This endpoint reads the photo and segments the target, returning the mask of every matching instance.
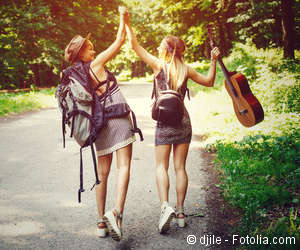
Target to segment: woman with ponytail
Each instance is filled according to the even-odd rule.
[[[188,179],[186,171],[186,160],[191,140],[192,132],[191,124],[189,114],[184,106],[184,116],[179,126],[174,127],[158,122],[156,126],[155,135],[156,180],[160,200],[161,210],[161,214],[158,228],[160,233],[166,232],[169,228],[171,220],[176,217],[179,227],[185,227],[184,202],[187,190],[188,183]],[[183,58],[185,50],[185,44],[180,38],[173,36],[166,36],[162,41],[158,49],[159,54],[158,58],[147,52],[138,42],[130,24],[129,19],[129,14],[125,19],[126,30],[131,47],[143,61],[153,69],[157,95],[161,90],[165,90],[166,84],[168,84],[169,88],[178,92],[185,98],[187,87],[187,81],[189,78],[201,85],[212,87],[214,83],[216,71],[216,62],[220,53],[218,48],[214,48],[211,52],[211,65],[207,76],[200,74],[195,70],[184,62]],[[168,204],[169,178],[168,173],[170,152],[173,148],[173,157],[176,180],[176,186],[177,202],[175,210]]]

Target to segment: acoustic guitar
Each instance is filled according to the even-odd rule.
[[[263,109],[261,105],[257,99],[252,93],[247,80],[245,76],[241,73],[234,72],[229,72],[226,68],[220,57],[218,61],[221,68],[224,74],[225,78],[225,87],[232,100],[235,113],[239,121],[243,126],[247,127],[251,127],[264,120],[264,113]],[[208,32],[210,43],[211,48],[215,48],[212,31],[212,26],[208,26]]]

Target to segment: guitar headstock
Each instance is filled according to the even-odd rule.
[[[208,36],[210,40],[210,44],[211,48],[215,47],[215,45],[213,37],[214,26],[212,24],[208,24],[207,27]]]

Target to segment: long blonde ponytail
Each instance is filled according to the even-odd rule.
[[[184,64],[183,55],[185,50],[185,46],[183,41],[181,39],[174,36],[168,36],[164,38],[165,42],[167,52],[172,55],[169,63],[166,64],[167,72],[166,72],[169,80],[170,86],[171,89],[176,90],[181,86],[185,79],[187,74],[187,67],[185,63]]]

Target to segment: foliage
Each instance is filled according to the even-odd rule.
[[[272,214],[272,210],[276,206],[291,208],[299,205],[300,193],[300,157],[299,153],[300,149],[300,130],[298,129],[293,134],[276,137],[260,135],[247,137],[240,141],[226,144],[219,142],[217,144],[218,155],[216,159],[222,173],[222,182],[221,187],[224,191],[223,195],[232,204],[240,208],[243,213],[242,227],[241,229],[243,234],[256,233],[262,234],[256,231],[258,226],[265,222],[268,216]],[[290,223],[295,223],[290,225],[292,230],[291,235],[296,234],[295,225],[299,228],[299,221],[290,220]],[[278,229],[274,228],[270,231],[274,232]],[[289,234],[287,228],[284,234]]]
[[[217,33],[216,41],[224,55],[228,55],[228,53],[231,48],[231,42],[245,42],[249,37],[259,48],[278,47],[282,47],[282,31],[277,29],[281,26],[282,11],[281,8],[281,1],[277,0],[268,0],[264,1],[254,0],[249,1],[235,0],[200,1],[192,0],[179,1],[175,0],[162,0],[165,11],[172,17],[172,27],[178,36],[182,36],[192,48],[194,55],[189,55],[191,60],[195,60],[201,56],[208,55],[209,47],[206,38],[206,27],[208,23],[213,24]],[[299,13],[300,5],[298,0],[292,2],[292,10],[295,16],[294,28],[295,32],[295,48],[300,49],[299,39],[300,33],[300,18]]]
[[[194,61],[200,57],[208,56],[208,43],[205,44],[206,38],[206,25],[214,19],[214,14],[215,8],[214,1],[201,1],[191,0],[193,1],[185,0],[186,1],[163,0],[162,5],[164,9],[164,13],[170,17],[169,19],[171,24],[172,30],[174,35],[181,37],[187,44],[188,48],[187,58],[192,61]]]
[[[224,56],[228,55],[234,42],[245,43],[249,37],[259,48],[282,47],[282,31],[277,31],[281,24],[280,0],[257,1],[231,0],[204,1],[188,0],[181,1],[173,0],[143,0],[116,0],[112,1],[104,0],[49,1],[45,0],[39,1],[35,0],[13,1],[3,0],[0,9],[0,31],[0,51],[2,56],[0,60],[0,88],[11,88],[22,87],[24,80],[29,84],[43,85],[56,85],[58,81],[59,70],[67,66],[63,59],[64,49],[66,45],[76,33],[85,36],[88,32],[92,33],[92,40],[98,53],[107,48],[115,38],[118,21],[117,6],[122,3],[126,5],[130,11],[132,24],[142,45],[152,54],[157,54],[156,49],[163,37],[168,34],[176,35],[184,39],[187,45],[186,58],[189,62],[200,61],[209,57],[210,48],[207,40],[206,27],[209,22],[215,26],[216,41]],[[117,73],[121,73],[122,70],[131,71],[130,77],[141,76],[150,71],[128,48],[123,46],[121,51],[108,66]],[[300,20],[300,7],[299,0],[294,0],[292,6],[294,15],[295,49],[299,48]]]
[[[220,168],[223,169],[226,176],[224,183],[227,187],[234,202],[242,209],[247,209],[248,203],[255,203],[255,210],[263,207],[267,208],[277,204],[283,205],[286,203],[291,202],[293,198],[300,198],[300,193],[295,193],[300,187],[300,171],[299,167],[300,161],[300,157],[298,153],[300,149],[300,130],[296,130],[294,134],[275,137],[260,135],[245,137],[241,141],[225,144],[217,142],[218,159],[221,163]]]
[[[18,2],[8,1],[0,6],[0,14],[1,18],[0,27],[1,32],[0,39],[0,44],[1,56],[0,65],[1,75],[0,73],[1,88],[23,86],[23,81],[32,78],[35,65],[40,64],[48,64],[52,63],[47,51],[52,51],[46,47],[44,51],[42,48],[47,42],[45,39],[49,30],[55,25],[49,17],[49,8],[42,3],[38,3],[38,1],[22,1]]]
[[[69,1],[49,1],[45,0],[41,1],[32,0],[22,1],[9,1],[5,0],[0,7],[0,28],[1,32],[0,39],[0,51],[2,55],[0,62],[0,80],[1,84],[0,88],[10,88],[23,87],[24,79],[28,84],[45,85],[57,85],[59,72],[66,65],[63,61],[64,48],[74,35],[79,34],[85,36],[89,32],[93,33],[92,40],[100,51],[108,47],[113,40],[116,33],[118,18],[117,8],[119,1],[91,1],[87,0]]]
[[[238,31],[237,35],[240,41],[244,41],[248,38],[251,38],[257,46],[265,48],[271,44],[276,44],[278,45],[282,43],[281,39],[281,35],[278,31],[278,25],[280,28],[281,16],[280,1],[269,0],[265,1],[254,0],[250,1],[235,1],[236,12],[240,14],[229,18],[228,22],[235,24]]]
[[[48,89],[39,91],[36,91],[32,86],[32,91],[28,92],[12,93],[0,93],[0,116],[34,110],[50,107],[57,107],[56,101],[54,97],[55,88]]]
[[[300,220],[297,214],[298,214],[298,210],[291,206],[290,210],[289,215],[282,217],[276,221],[271,223],[270,224],[263,233],[263,237],[269,237],[267,238],[278,237],[276,238],[285,237],[295,237],[295,244],[285,244],[283,248],[284,249],[299,249],[300,245]],[[278,246],[273,245],[275,246],[271,246],[267,249],[278,249]]]

